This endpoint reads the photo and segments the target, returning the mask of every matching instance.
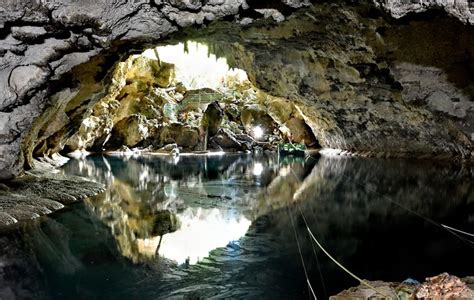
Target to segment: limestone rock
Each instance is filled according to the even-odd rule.
[[[275,127],[275,123],[273,120],[268,114],[265,107],[257,104],[252,104],[254,105],[249,105],[244,107],[241,112],[241,121],[245,128],[248,133],[252,133],[254,128],[258,126],[261,127],[265,134],[271,134]]]
[[[160,128],[159,132],[153,143],[155,147],[159,148],[164,145],[171,144],[176,144],[181,147],[192,150],[197,146],[200,141],[200,136],[199,129],[195,127],[188,126],[178,123],[174,123]]]
[[[424,51],[433,45],[439,48],[435,54],[458,58],[460,53],[472,53],[464,43],[451,43],[452,32],[472,38],[469,28],[443,17],[428,21],[438,25],[434,42],[428,43],[416,29],[400,36],[414,38],[419,51],[410,51],[408,55],[392,56],[406,48],[411,43],[390,45],[390,37],[385,34],[391,30],[398,32],[405,24],[366,17],[367,2],[350,5],[344,2],[320,3],[305,8],[309,1],[288,0],[266,2],[263,14],[284,22],[277,23],[272,19],[248,23],[245,28],[224,22],[207,25],[211,21],[248,12],[253,21],[253,12],[262,6],[242,0],[204,1],[122,1],[111,3],[105,0],[51,1],[2,1],[0,5],[0,164],[0,179],[18,175],[25,165],[30,165],[34,148],[43,149],[47,143],[56,144],[50,149],[59,150],[81,125],[82,120],[94,114],[89,111],[107,92],[113,94],[108,103],[121,100],[116,98],[127,83],[123,76],[108,73],[109,68],[121,59],[123,50],[142,50],[145,45],[155,44],[185,26],[207,24],[199,29],[190,30],[190,36],[204,37],[215,53],[226,57],[232,65],[246,70],[252,83],[271,95],[288,99],[302,108],[305,122],[312,128],[322,146],[371,153],[391,152],[414,157],[421,155],[449,155],[464,159],[471,158],[473,126],[472,97],[461,98],[448,91],[439,90],[451,97],[452,106],[439,92],[421,106],[405,101],[408,81],[397,80],[394,64],[404,62],[437,68],[449,74],[448,81],[456,77],[457,73],[437,65],[437,57]],[[402,1],[385,1],[373,0],[374,4],[398,18],[408,14],[441,8],[464,23],[473,24],[472,4],[468,0]],[[143,81],[130,89],[135,95],[147,96],[155,86],[167,86],[173,77],[170,69],[156,78],[135,72]],[[58,109],[63,109],[70,121],[47,142],[39,137],[47,122],[55,116]],[[120,119],[104,118],[94,130],[103,137]],[[55,101],[50,97],[59,89],[80,89],[75,97]],[[456,94],[469,95],[469,86],[454,86]],[[89,138],[79,137],[70,146],[92,144]],[[128,62],[120,61],[116,73],[126,72]],[[456,50],[445,49],[440,41],[457,46]],[[83,63],[91,67],[77,71]],[[146,74],[154,74],[157,69],[150,68]],[[470,66],[462,61],[456,61],[457,65]],[[427,57],[421,62],[414,58]],[[248,114],[244,118],[248,124]]]
[[[175,79],[175,69],[174,65],[168,63],[162,62],[161,65],[160,71],[158,75],[155,79],[155,82],[156,80],[158,86],[164,88],[169,87]]]
[[[239,13],[241,8],[248,8],[244,0],[214,1],[204,4],[191,1],[182,8],[176,7],[168,1],[136,1],[112,4],[107,1],[94,1],[84,0],[69,2],[58,0],[42,2],[27,0],[19,1],[4,1],[0,3],[0,28],[2,32],[0,40],[0,108],[6,115],[2,116],[2,121],[8,122],[0,131],[0,179],[8,178],[18,174],[22,167],[26,157],[30,155],[33,149],[20,149],[23,140],[28,133],[37,117],[49,108],[50,87],[58,88],[62,87],[49,79],[59,79],[85,60],[77,59],[76,53],[87,52],[91,54],[104,50],[108,51],[114,42],[129,41],[133,43],[146,41],[150,42],[158,40],[177,30],[177,26],[191,25],[197,23]],[[104,80],[105,74],[100,70],[92,70],[97,74],[96,81]],[[94,101],[94,92],[88,96],[84,93],[81,97]],[[189,6],[197,11],[187,12]],[[53,66],[54,74],[47,71]],[[64,54],[73,59],[63,59]]]
[[[412,280],[407,280],[401,283],[394,282],[372,281],[366,281],[373,287],[375,287],[376,291],[362,284],[357,287],[350,288],[334,296],[329,297],[332,300],[355,299],[385,299],[388,297],[395,299],[470,299],[474,297],[474,291],[467,286],[465,282],[455,276],[445,273],[429,278],[422,284]]]
[[[266,104],[268,111],[268,113],[272,118],[274,120],[279,124],[282,124],[289,120],[291,115],[293,112],[293,106],[289,100],[279,98],[275,98],[270,100],[269,100]]]
[[[233,133],[226,129],[220,129],[218,133],[210,140],[211,144],[213,143],[220,147],[221,148],[227,150],[241,150],[242,148],[242,143],[238,141],[236,137]]]
[[[474,24],[474,16],[472,2],[465,0],[458,1],[442,0],[436,0],[432,1],[428,0],[423,0],[407,2],[396,0],[383,1],[381,0],[373,0],[377,5],[382,7],[396,18],[400,18],[410,13],[417,13],[426,11],[430,9],[436,9],[441,8],[460,20],[467,23]]]
[[[24,221],[38,218],[41,216],[63,208],[65,204],[75,202],[86,197],[95,195],[104,191],[104,185],[82,179],[78,177],[64,177],[47,173],[41,173],[41,177],[34,175],[28,175],[17,178],[14,180],[6,182],[8,189],[0,191],[0,228],[14,224],[20,221]]]
[[[11,27],[12,35],[14,38],[24,42],[31,43],[37,41],[42,37],[44,37],[47,33],[46,29],[44,27],[38,26],[24,26],[20,27]]]
[[[9,84],[18,95],[24,95],[28,91],[36,87],[47,77],[48,73],[41,68],[32,64],[31,66],[20,66],[16,68],[11,72],[10,76],[10,80]]]
[[[160,73],[161,66],[160,61],[142,56],[137,56],[132,58],[131,65],[127,71],[125,79],[128,84],[135,82],[142,82],[146,84],[149,83],[154,83],[156,79],[155,79]]]
[[[169,153],[171,154],[176,152],[179,153],[179,149],[177,144],[175,143],[173,144],[169,144],[164,146],[157,150],[157,152]]]
[[[285,20],[285,18],[283,14],[277,10],[275,9],[256,9],[255,11],[263,15],[265,19],[266,18],[271,18],[275,21],[277,22],[281,22]]]
[[[225,112],[230,119],[233,120],[239,120],[240,118],[240,111],[239,107],[235,104],[230,104],[225,106]]]
[[[149,131],[147,124],[146,118],[139,114],[135,114],[123,119],[117,123],[115,125],[112,130],[111,137],[107,143],[113,147],[115,145],[124,145],[129,147],[133,147],[148,137]]]
[[[314,146],[317,142],[315,138],[313,132],[312,134],[311,129],[303,120],[296,118],[290,118],[284,125],[290,130],[291,141],[297,143],[303,143],[308,146]]]
[[[176,144],[187,149],[193,149],[200,141],[200,137],[199,130],[196,128],[183,126],[176,136]]]
[[[446,299],[470,299],[474,298],[474,291],[467,287],[466,283],[462,282],[458,277],[444,273],[433,277],[427,278],[427,282],[423,283],[416,293],[416,297],[422,299],[428,299],[432,298],[435,299],[439,298]]]

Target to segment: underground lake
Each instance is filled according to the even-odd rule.
[[[273,154],[227,154],[210,156],[117,155],[111,156],[96,155],[70,161],[59,170],[65,174],[84,176],[105,184],[107,191],[51,215],[46,220],[22,226],[0,237],[0,246],[3,250],[0,269],[4,275],[2,284],[16,291],[21,298],[80,299],[88,298],[113,299],[209,299],[213,298],[254,299],[294,299],[310,297],[297,244],[298,240],[306,270],[318,298],[325,298],[351,286],[357,285],[357,281],[334,264],[309,237],[306,224],[326,250],[352,272],[368,280],[402,281],[408,278],[422,280],[428,274],[449,272],[462,277],[472,274],[472,243],[443,228],[441,224],[461,229],[472,228],[474,209],[472,199],[474,184],[471,170],[443,164],[400,160],[363,159],[333,156],[283,157]]]
[[[317,0],[0,0],[0,300],[35,299],[410,299],[474,299],[474,3],[468,0]]]

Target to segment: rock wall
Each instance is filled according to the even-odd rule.
[[[10,178],[18,174],[24,166],[24,155],[21,144],[37,118],[50,106],[49,97],[62,86],[55,81],[60,79],[74,67],[87,61],[104,49],[109,49],[120,43],[140,43],[157,41],[185,26],[196,24],[200,25],[230,15],[236,15],[242,10],[250,9],[244,0],[179,1],[169,0],[111,1],[103,0],[95,1],[87,0],[73,1],[7,0],[0,3],[0,179]],[[274,2],[274,6],[292,9],[303,5],[304,1],[286,1]],[[60,105],[77,96],[78,90],[71,90],[64,94],[53,105]]]
[[[249,32],[255,34],[253,43],[241,47],[237,54],[248,50],[250,59],[237,63],[253,74],[253,81],[278,96],[295,97],[296,101],[306,101],[304,107],[313,107],[306,121],[324,145],[355,151],[376,152],[399,147],[398,138],[403,140],[403,153],[447,154],[467,157],[472,149],[472,140],[447,117],[437,118],[427,109],[415,109],[411,106],[394,100],[399,96],[391,86],[392,77],[383,75],[391,69],[376,64],[375,76],[372,68],[377,58],[371,45],[364,42],[366,31],[380,34],[354,11],[354,6],[341,2],[315,5],[312,10],[301,13],[299,22],[306,22],[302,29],[287,23],[272,33],[266,29],[285,19],[298,8],[308,5],[308,1],[292,0],[271,1],[219,0],[200,1],[150,0],[128,1],[85,0],[74,1],[7,0],[0,3],[0,180],[17,176],[25,166],[32,167],[32,154],[38,136],[55,134],[54,122],[69,120],[70,126],[62,129],[72,132],[76,131],[85,112],[104,92],[111,64],[129,49],[143,49],[145,43],[155,43],[187,26],[197,26],[192,35],[209,34],[205,29],[211,21],[227,17],[242,26],[250,26]],[[375,1],[378,5],[397,18],[412,12],[441,7],[465,23],[472,23],[472,14],[466,1],[421,1],[417,4],[394,1]],[[429,103],[458,118],[464,114],[447,107],[444,95],[430,93]],[[280,42],[259,49],[258,37],[264,33]],[[259,30],[253,30],[253,21],[261,17],[269,19]],[[358,99],[349,111],[343,102],[349,99]],[[462,101],[467,116],[472,110],[468,100]],[[370,101],[366,98],[379,100],[391,97],[391,101]],[[311,55],[306,52],[309,43],[313,49]],[[238,27],[225,25],[223,31]],[[230,52],[235,45],[228,45],[226,52]],[[365,58],[357,59],[363,51]],[[392,119],[387,124],[386,116]]]
[[[377,6],[381,7],[388,12],[395,18],[400,18],[408,14],[424,12],[431,9],[436,9],[443,10],[462,21],[463,23],[474,24],[474,4],[472,1],[442,0],[417,0],[413,1],[405,0],[374,0]]]
[[[215,46],[215,51],[225,57],[235,65],[245,69],[258,86],[273,95],[290,99],[297,104],[322,147],[337,148],[370,156],[427,157],[471,159],[473,146],[472,116],[473,106],[472,83],[474,46],[468,37],[474,36],[474,32],[471,28],[444,14],[424,14],[415,19],[392,20],[367,10],[362,6],[350,7],[334,3],[330,5],[318,5],[304,11],[296,12],[284,22],[271,29],[257,24],[245,29],[227,30],[225,35],[216,30],[202,37]],[[459,33],[453,37],[452,32]]]

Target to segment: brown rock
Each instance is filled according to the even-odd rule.
[[[302,120],[298,118],[292,118],[287,121],[284,125],[290,130],[292,142],[299,143],[304,143],[308,146],[313,146],[317,143],[316,139],[309,126]]]

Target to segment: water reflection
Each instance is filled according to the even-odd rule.
[[[262,156],[235,155],[210,158],[203,156],[183,156],[178,160],[168,156],[111,156],[91,157],[70,162],[63,171],[68,174],[73,173],[95,179],[106,184],[108,188],[106,192],[86,201],[90,210],[110,228],[121,253],[136,263],[154,259],[157,254],[180,264],[194,264],[208,255],[211,250],[222,247],[244,236],[255,217],[254,208],[255,196],[261,188],[273,179],[279,167],[278,158],[274,156]]]
[[[176,164],[172,158],[155,156],[107,157],[98,156],[72,161],[63,169],[66,173],[87,176],[108,184],[106,193],[56,214],[41,224],[35,224],[0,238],[0,295],[11,292],[19,298],[50,299],[98,298],[151,299],[185,298],[280,299],[308,298],[308,291],[290,219],[290,213],[295,222],[309,276],[319,299],[358,283],[343,272],[318,249],[313,250],[300,211],[304,213],[310,227],[321,243],[344,265],[363,278],[401,281],[409,277],[422,280],[426,277],[445,271],[461,276],[472,275],[472,246],[432,223],[442,223],[469,232],[474,228],[474,171],[472,167],[424,162],[327,157],[303,159],[280,159],[273,155],[250,156],[226,155],[209,158],[182,156]],[[319,269],[323,275],[324,286],[320,278]],[[315,258],[315,251],[319,259],[319,268]]]

